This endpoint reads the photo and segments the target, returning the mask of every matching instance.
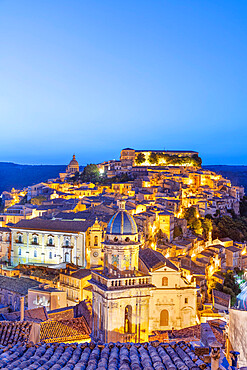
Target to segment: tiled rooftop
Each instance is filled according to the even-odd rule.
[[[170,344],[153,342],[154,343],[134,344],[128,343],[124,344],[120,343],[104,345],[95,345],[94,343],[72,344],[71,345],[62,343],[31,345],[16,345],[10,348],[6,351],[0,348],[0,368],[5,370],[9,369],[33,369],[46,370],[50,369],[57,370],[61,369],[66,370],[102,370],[106,369],[113,370],[117,369],[122,370],[161,370],[165,369],[174,370],[187,370],[191,369],[196,370],[208,368],[208,364],[204,363],[203,356],[196,355],[191,346],[183,342]]]
[[[66,320],[53,321],[49,321],[41,323],[40,334],[40,341],[51,342],[74,341],[76,341],[85,339],[89,339],[90,329],[85,318],[82,315],[82,317]]]
[[[17,343],[23,342],[27,342],[28,341],[32,325],[32,323],[28,322],[20,322],[2,321],[4,322],[0,322],[0,349],[1,347],[2,346],[13,345]],[[0,364],[0,368],[2,368],[1,366]]]

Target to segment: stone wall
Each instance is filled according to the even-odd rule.
[[[230,349],[240,352],[239,361],[239,366],[247,366],[247,311],[245,311],[234,309],[230,309],[229,330],[229,341]]]

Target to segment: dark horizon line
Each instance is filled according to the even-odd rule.
[[[67,164],[47,164],[41,163],[37,164],[23,163],[18,163],[12,162],[0,161],[0,164],[11,164],[23,166],[65,166],[65,167],[69,165]],[[209,166],[246,166],[247,168],[247,164],[202,164],[202,167]],[[85,167],[87,164],[94,163],[92,162],[86,164],[82,164],[78,165],[81,167]],[[100,161],[99,163],[101,163]],[[96,162],[95,164],[97,164]]]

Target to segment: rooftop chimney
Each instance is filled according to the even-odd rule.
[[[24,297],[23,295],[20,299],[20,321],[24,321]]]
[[[217,370],[219,369],[220,351],[220,350],[222,346],[219,342],[215,341],[210,343],[211,351],[211,370]]]

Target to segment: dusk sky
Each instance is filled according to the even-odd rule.
[[[247,164],[247,1],[162,0],[29,0],[0,0],[0,109],[1,131],[0,161],[11,161],[17,163],[44,164],[68,164],[74,152],[80,164],[94,163],[119,158],[121,148],[149,149],[198,150],[203,160],[203,164]]]

